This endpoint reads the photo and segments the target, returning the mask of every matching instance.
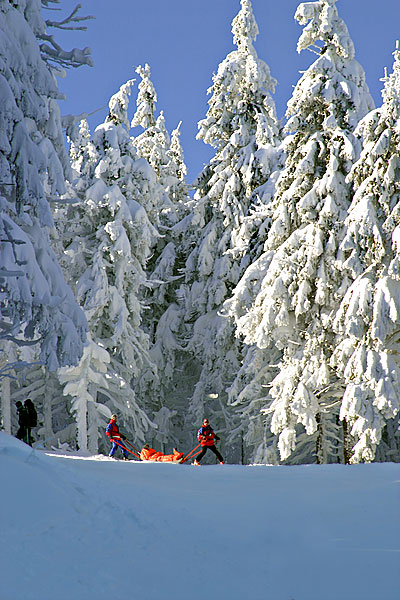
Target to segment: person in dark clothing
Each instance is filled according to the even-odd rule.
[[[27,428],[28,444],[32,446],[33,440],[31,432],[32,428],[36,427],[38,420],[37,416],[37,412],[33,403],[29,397],[24,403],[24,407],[27,412]]]
[[[16,435],[17,438],[26,443],[28,443],[29,439],[28,432],[28,423],[29,419],[28,412],[24,405],[20,401],[16,401],[16,405],[18,416],[18,420],[19,428]]]
[[[202,450],[193,463],[195,465],[199,465],[201,460],[204,456],[207,450],[210,449],[216,456],[220,463],[221,464],[225,464],[222,456],[219,452],[215,445],[215,441],[219,441],[220,438],[215,434],[210,425],[208,419],[204,418],[202,426],[198,431],[198,440],[202,446]]]

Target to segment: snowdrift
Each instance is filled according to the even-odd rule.
[[[105,457],[52,456],[31,448],[4,433],[0,433],[0,476],[2,484],[0,520],[0,600],[109,600],[116,597],[132,600],[199,600],[204,598],[270,600],[398,600],[400,587],[398,580],[400,553],[400,465],[390,464],[282,467],[218,465],[197,467],[152,463],[114,461]]]

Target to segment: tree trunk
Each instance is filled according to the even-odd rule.
[[[343,446],[344,464],[350,464],[350,461],[352,453],[352,445],[350,436],[349,431],[349,426],[345,418],[342,422],[343,432]]]
[[[2,415],[1,423],[3,428],[6,433],[11,434],[11,404],[10,383],[10,379],[7,377],[3,377],[1,384],[1,417]]]
[[[11,393],[10,378],[6,376],[0,379],[1,405],[1,423],[3,430],[10,435],[12,431],[11,422]],[[13,361],[15,354],[10,342],[6,342],[2,344],[2,352],[0,352],[0,370],[5,367],[8,363]]]

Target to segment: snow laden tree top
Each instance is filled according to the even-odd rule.
[[[331,405],[337,380],[328,366],[332,347],[332,334],[329,328],[329,316],[346,288],[346,282],[336,266],[336,255],[342,236],[342,226],[350,202],[351,188],[345,179],[359,151],[359,143],[352,132],[358,122],[373,106],[362,69],[354,58],[354,50],[345,25],[338,15],[334,0],[300,4],[295,18],[306,26],[298,45],[299,51],[322,41],[318,57],[300,79],[288,104],[286,133],[293,133],[286,143],[287,158],[285,167],[278,180],[270,212],[271,225],[262,255],[248,270],[236,290],[230,309],[246,342],[267,349],[273,345],[281,350],[282,356],[279,373],[271,383],[272,405],[267,409],[272,415],[271,430],[280,436],[279,446],[282,459],[286,459],[295,448],[297,424],[302,424],[308,435],[317,435],[316,447],[317,459],[323,462],[332,448],[325,435],[328,430],[324,427],[325,405]]]
[[[258,58],[253,44],[258,34],[258,27],[254,17],[250,0],[241,0],[242,8],[232,23],[232,31],[237,49],[229,54],[219,66],[217,72],[213,77],[213,86],[207,91],[213,95],[209,101],[209,108],[206,119],[199,122],[199,131],[197,138],[221,150],[229,141],[240,148],[239,140],[243,143],[246,129],[251,128],[253,135],[259,123],[267,141],[272,142],[276,141],[279,135],[276,119],[275,106],[270,94],[274,92],[276,81],[270,74],[270,70],[267,64]],[[230,140],[233,134],[234,138]]]
[[[255,41],[259,33],[258,25],[255,19],[250,0],[241,0],[242,9],[234,19],[232,23],[233,42],[237,45],[239,50],[251,52],[255,54],[254,48],[252,46],[252,42]]]
[[[160,226],[169,228],[178,221],[176,204],[183,202],[187,195],[187,187],[183,180],[182,174],[178,176],[179,168],[171,151],[171,138],[166,128],[164,115],[162,111],[156,119],[155,114],[157,96],[154,86],[150,78],[150,68],[148,64],[137,67],[136,72],[140,74],[142,80],[139,86],[139,93],[137,99],[137,109],[131,123],[131,127],[141,127],[144,131],[134,138],[134,144],[139,156],[145,158],[155,171],[160,185],[164,191],[160,196],[161,203],[156,206],[154,212],[149,214],[153,221]],[[178,149],[179,142],[175,133],[175,145]]]
[[[300,4],[295,14],[295,18],[301,25],[305,25],[303,32],[298,41],[297,48],[298,53],[305,49],[315,46],[320,51],[320,46],[316,43],[320,41],[333,47],[338,55],[346,59],[353,59],[355,55],[354,45],[348,33],[348,30],[344,22],[338,15],[337,10],[335,5],[338,0],[321,0],[317,2],[309,2]]]
[[[300,4],[294,17],[301,25],[306,25],[297,45],[298,52],[308,48],[318,51],[320,56],[301,78],[288,105],[287,117],[291,117],[286,125],[287,131],[302,131],[302,121],[298,119],[300,113],[305,118],[307,114],[303,109],[308,102],[312,103],[318,95],[325,106],[320,119],[324,118],[324,127],[332,131],[336,126],[353,131],[360,119],[373,107],[373,102],[366,86],[364,70],[355,59],[354,46],[344,22],[339,16],[335,5],[337,0],[322,0]],[[321,124],[320,120],[316,120],[315,124],[318,129]],[[340,102],[337,107],[334,102]]]
[[[140,65],[136,68],[136,72],[141,76],[141,81],[139,84],[139,92],[137,98],[137,110],[132,120],[131,124],[132,128],[139,126],[143,127],[144,130],[155,125],[155,108],[157,101],[157,95],[153,84],[150,78],[151,73],[149,64],[145,64],[144,68]]]
[[[121,86],[118,92],[112,96],[109,102],[109,112],[105,123],[112,123],[116,125],[123,125],[129,131],[128,107],[129,105],[129,97],[131,92],[131,88],[135,80],[131,79]]]
[[[65,178],[70,177],[70,167],[63,140],[59,108],[56,102],[59,94],[53,74],[41,56],[35,33],[46,29],[40,12],[41,2],[2,2],[0,6],[0,54],[3,67],[0,76],[0,85],[2,101],[0,109],[0,240],[1,264],[0,285],[1,337],[22,344],[32,341],[40,345],[40,360],[53,370],[62,365],[75,364],[81,355],[86,332],[86,321],[66,283],[50,243],[49,233],[53,225],[49,201],[58,200],[65,190]]]
[[[337,346],[331,361],[346,384],[340,415],[349,424],[352,444],[351,462],[372,461],[375,457],[387,422],[398,415],[400,404],[400,374],[398,358],[400,309],[400,264],[399,260],[400,204],[400,52],[396,48],[392,75],[384,79],[383,106],[368,114],[359,124],[356,133],[363,141],[363,149],[348,178],[354,184],[355,192],[345,223],[345,234],[340,246],[340,266],[344,275],[352,282],[345,294],[333,324],[337,333]],[[385,455],[392,452],[394,448],[387,448]]]

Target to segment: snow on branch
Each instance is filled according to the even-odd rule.
[[[45,34],[40,38],[49,42],[52,46],[52,47],[46,44],[41,44],[40,48],[43,60],[48,63],[51,62],[58,64],[66,68],[72,67],[76,68],[85,64],[93,66],[93,61],[90,55],[91,53],[91,49],[87,47],[82,50],[75,48],[70,51],[65,51],[55,42],[54,37]]]
[[[36,362],[17,361],[15,362],[8,363],[0,369],[0,381],[6,377],[17,381],[18,377],[12,374],[12,373],[17,371],[21,371],[26,368],[30,368],[35,365],[41,365],[41,363],[36,361]]]
[[[80,49],[75,48],[70,51],[66,51],[55,41],[54,36],[43,32],[38,37],[46,43],[40,45],[43,60],[49,64],[55,65],[59,65],[64,68],[72,67],[76,68],[85,64],[93,67],[93,61],[91,57],[91,49],[87,47]],[[84,21],[96,18],[93,16],[78,16],[77,14],[82,5],[78,4],[68,17],[60,21],[45,20],[46,28],[52,27],[63,30],[74,30],[87,31],[86,25],[76,25]],[[47,8],[52,9],[48,6],[50,2],[58,4],[59,0],[42,0],[42,4]],[[52,10],[60,10],[55,8]]]
[[[62,21],[54,21],[46,20],[46,27],[53,27],[65,30],[81,30],[86,31],[88,27],[84,26],[68,25],[71,23],[76,23],[84,21],[91,19],[95,19],[95,16],[77,16],[78,11],[82,8],[82,4],[78,4],[74,9],[71,14]],[[59,3],[59,0],[51,0],[55,3]],[[47,9],[48,7],[48,2],[45,2]],[[61,10],[55,8],[52,10]]]

